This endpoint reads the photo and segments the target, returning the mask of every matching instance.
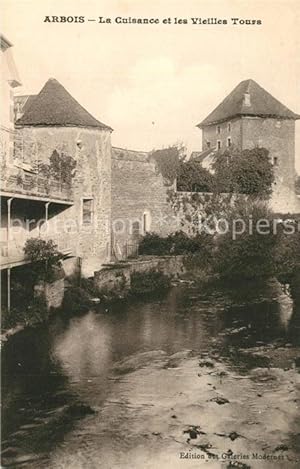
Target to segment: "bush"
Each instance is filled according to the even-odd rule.
[[[247,204],[243,204],[235,208],[230,215],[229,224],[230,229],[227,233],[219,236],[214,264],[215,270],[222,278],[235,281],[270,277],[276,274],[275,250],[277,241],[277,237],[270,228],[270,234],[261,234],[254,228],[252,234],[249,230],[249,220],[251,219],[254,227],[255,227],[258,220],[268,220],[272,228],[272,215],[263,205],[257,204],[250,206]],[[243,219],[247,227],[244,233],[239,235],[235,238],[232,228],[232,219]]]
[[[180,162],[178,173],[177,184],[177,191],[198,192],[213,192],[215,188],[214,176],[208,170],[201,166],[198,162],[194,161],[190,161],[186,162]]]
[[[155,233],[147,233],[142,240],[139,247],[139,253],[141,254],[162,256],[165,255],[183,255],[197,253],[202,254],[203,258],[207,261],[212,258],[213,244],[212,237],[206,233],[199,233],[192,237],[189,236],[181,230],[166,237],[161,237]]]
[[[29,325],[31,326],[36,324],[41,323],[47,320],[49,316],[46,303],[44,299],[40,297],[36,297],[31,300],[30,305],[24,306],[26,305],[11,308],[9,312],[6,310],[2,311],[1,324],[2,330],[5,330],[16,327],[18,325]]]
[[[280,232],[278,237],[278,241],[276,246],[275,253],[276,270],[279,280],[284,281],[285,283],[289,282],[292,278],[300,273],[300,233],[298,232],[291,234],[286,234],[282,228]]]
[[[62,307],[67,313],[72,314],[76,314],[87,311],[91,308],[90,294],[83,288],[75,286],[71,286],[66,289],[64,296]]]
[[[168,238],[162,237],[155,233],[146,233],[146,234],[141,241],[139,245],[139,254],[144,255],[169,255],[171,246]]]
[[[43,280],[48,281],[52,281],[60,278],[61,268],[61,259],[63,259],[63,254],[57,250],[57,247],[53,240],[46,240],[39,238],[31,238],[26,241],[24,248],[25,258],[29,260],[32,264],[30,268],[35,277],[35,281]]]
[[[154,270],[146,273],[142,273],[136,272],[132,273],[131,278],[131,288],[130,293],[136,295],[142,295],[155,292],[155,291],[159,292],[167,290],[170,286],[170,280],[167,276],[160,272]]]
[[[230,152],[228,150],[222,154],[218,153],[215,157],[213,167],[215,174],[216,185],[218,192],[232,192],[250,195],[265,199],[271,195],[272,191],[272,185],[274,181],[274,169],[270,159],[268,150],[264,148],[254,148],[250,150],[248,149],[241,152],[234,149]]]

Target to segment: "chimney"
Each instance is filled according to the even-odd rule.
[[[251,97],[249,92],[245,92],[244,95],[244,100],[243,105],[249,107],[251,106],[251,99],[250,99]]]

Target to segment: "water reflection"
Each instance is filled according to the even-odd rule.
[[[115,363],[127,357],[134,356],[147,351],[162,350],[169,355],[188,348],[198,353],[210,351],[217,352],[226,364],[242,372],[258,366],[269,366],[276,362],[276,366],[284,368],[291,365],[292,356],[279,349],[278,354],[270,356],[268,346],[279,347],[289,343],[299,346],[300,330],[300,310],[299,291],[295,286],[291,290],[294,300],[276,281],[232,291],[224,288],[203,290],[195,286],[173,288],[166,297],[111,306],[108,311],[91,311],[81,317],[71,319],[62,317],[55,318],[49,327],[40,327],[25,331],[12,338],[5,348],[3,354],[3,431],[4,449],[15,448],[11,457],[34,451],[44,454],[50,451],[73,426],[72,418],[66,419],[63,408],[76,400],[100,408],[107,397],[115,388],[115,381],[112,377],[112,369]],[[254,356],[247,353],[256,347]],[[6,454],[9,461],[9,450]]]

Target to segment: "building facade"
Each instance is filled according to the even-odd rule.
[[[65,257],[63,264],[67,275],[72,273],[79,259],[81,263],[81,271],[84,276],[90,276],[111,258],[111,238],[110,234],[111,214],[111,135],[112,129],[94,118],[71,96],[63,86],[54,79],[50,79],[18,120],[11,132],[13,139],[13,152],[6,151],[1,154],[1,253],[1,267],[3,278],[7,278],[8,291],[13,270],[27,263],[23,249],[27,240],[31,238],[40,238],[54,241]]]

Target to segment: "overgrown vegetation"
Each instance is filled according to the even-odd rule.
[[[167,290],[170,286],[170,279],[165,275],[163,273],[153,270],[148,272],[136,272],[132,273],[131,278],[131,286],[130,293],[134,295],[143,295],[155,292],[159,292]]]
[[[39,161],[36,164],[34,169],[47,180],[51,178],[60,182],[66,184],[70,185],[72,181],[74,175],[74,171],[76,167],[76,160],[71,156],[63,152],[59,153],[55,149],[49,158],[49,162]]]
[[[36,282],[41,281],[46,281],[50,282],[62,278],[63,273],[61,266],[61,261],[63,258],[63,254],[57,250],[57,246],[53,240],[46,240],[39,238],[31,238],[26,241],[24,248],[25,258],[31,262],[31,270]]]
[[[183,145],[174,145],[162,149],[154,150],[150,153],[149,158],[154,160],[157,168],[157,172],[161,174],[163,178],[166,185],[172,185],[177,177],[180,169],[181,165],[185,158],[185,150]]]
[[[33,297],[28,304],[21,303],[17,306],[13,306],[9,312],[6,308],[2,308],[1,327],[2,331],[8,330],[8,329],[16,327],[17,325],[24,326],[32,326],[36,324],[41,323],[47,320],[49,316],[45,300],[41,297]]]
[[[252,149],[242,151],[232,147],[229,151],[228,149],[224,152],[219,151],[215,153],[213,162],[210,172],[195,160],[187,160],[185,148],[181,145],[175,145],[164,149],[153,151],[150,155],[156,162],[157,171],[162,175],[167,185],[172,185],[176,179],[177,191],[190,192],[204,192],[217,194],[224,193],[229,193],[244,194],[249,196],[267,199],[271,194],[274,181],[274,170],[268,150],[256,147]]]
[[[239,199],[232,205],[227,208],[225,220],[228,229],[223,232],[208,233],[205,230],[193,236],[180,232],[163,238],[154,233],[147,234],[141,242],[140,253],[150,255],[164,255],[181,254],[185,256],[186,263],[214,277],[235,282],[256,279],[275,277],[284,282],[288,282],[300,273],[300,234],[297,228],[299,221],[274,219],[274,216],[264,203],[259,201],[248,201]],[[296,232],[291,233],[292,229]],[[244,229],[240,231],[243,225]]]
[[[202,256],[203,264],[207,265],[212,261],[213,245],[213,239],[208,233],[199,233],[191,237],[182,231],[178,231],[166,237],[162,237],[155,233],[147,233],[143,238],[139,246],[139,253],[143,255],[178,255],[197,254]]]
[[[244,194],[261,198],[266,199],[272,194],[272,185],[274,182],[274,169],[268,151],[264,148],[252,148],[254,149],[239,151],[235,150],[229,151],[228,150],[223,153],[218,152],[215,156],[213,165],[214,175],[214,191]]]
[[[62,308],[66,313],[71,314],[78,314],[89,310],[91,306],[91,295],[88,290],[87,286],[86,284],[81,287],[73,285],[71,285],[65,290]]]
[[[216,248],[214,260],[214,270],[222,278],[233,281],[245,280],[262,278],[267,278],[275,275],[276,271],[275,248],[278,242],[277,235],[273,232],[271,227],[269,234],[264,234],[259,230],[256,229],[259,220],[264,220],[265,225],[273,226],[272,221],[272,215],[264,205],[256,204],[249,205],[249,203],[245,202],[236,205],[227,215],[227,220],[229,228],[227,232],[218,236],[216,240]],[[243,222],[245,227],[243,233],[237,235],[234,231],[236,226],[233,220],[240,220],[240,227]],[[250,229],[252,225],[255,229]]]
[[[202,167],[198,162],[194,161],[180,161],[177,177],[177,190],[187,192],[215,192],[215,179],[214,175],[205,168]]]

